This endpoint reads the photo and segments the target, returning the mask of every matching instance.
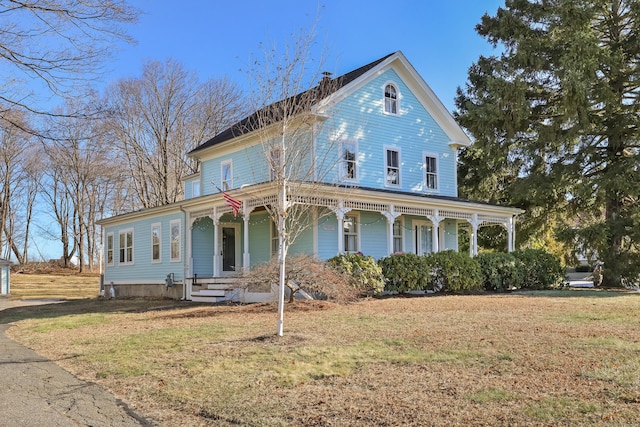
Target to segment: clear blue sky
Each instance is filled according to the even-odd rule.
[[[260,43],[282,45],[319,17],[317,28],[317,43],[326,48],[328,70],[340,75],[398,50],[402,51],[449,110],[453,110],[456,87],[465,85],[467,69],[480,55],[492,53],[492,47],[476,34],[474,28],[484,13],[495,14],[498,7],[504,5],[504,0],[374,0],[362,1],[340,0],[184,0],[180,1],[158,0],[132,0],[131,4],[143,11],[139,24],[131,29],[130,33],[138,42],[136,46],[126,46],[116,54],[109,73],[105,75],[105,84],[120,78],[140,75],[143,61],[173,59],[181,61],[188,70],[197,72],[201,79],[226,77],[242,86],[246,84],[247,74],[238,70],[245,67],[252,53],[258,53]]]

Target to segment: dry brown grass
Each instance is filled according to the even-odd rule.
[[[476,425],[608,425],[615,426],[640,425],[640,294],[570,290],[493,296],[447,296],[367,300],[353,305],[336,305],[325,302],[297,303],[286,308],[284,338],[275,337],[276,313],[274,305],[207,306],[161,301],[78,301],[55,306],[25,307],[4,312],[4,321],[15,321],[18,326],[9,330],[13,336],[82,378],[98,382],[162,425],[315,425],[319,426]]]
[[[61,271],[55,273],[43,274],[12,273],[11,280],[10,298],[19,300],[34,299],[59,299],[70,300],[90,298],[96,298],[99,293],[99,286],[100,280],[98,274],[79,274],[69,271]]]

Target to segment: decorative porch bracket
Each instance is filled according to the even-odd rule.
[[[393,205],[390,205],[389,211],[382,211],[381,214],[387,219],[388,229],[388,239],[387,243],[388,247],[388,253],[390,256],[393,252],[393,241],[394,237],[393,233],[393,229],[395,221],[402,213],[396,213]]]
[[[440,247],[439,238],[439,223],[446,219],[444,216],[440,216],[438,210],[434,210],[434,215],[428,215],[427,218],[431,221],[433,225],[432,230],[432,252],[439,252]]]
[[[338,222],[338,255],[344,253],[344,239],[343,235],[344,227],[344,216],[353,209],[344,207],[344,204],[342,200],[340,200],[337,207],[329,207],[335,214],[337,218]]]

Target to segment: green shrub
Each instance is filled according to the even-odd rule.
[[[431,272],[429,279],[429,288],[435,291],[466,292],[478,290],[482,289],[482,276],[479,263],[467,254],[460,253],[450,250],[446,251],[433,253],[425,257],[430,268]]]
[[[485,290],[492,291],[503,292],[510,289],[518,289],[522,286],[523,276],[523,272],[519,260],[511,253],[494,252],[481,254],[475,258],[481,268],[483,286]]]
[[[564,279],[565,273],[559,258],[541,249],[526,249],[513,252],[513,255],[521,262],[521,269],[523,277],[522,288],[533,289],[547,289],[561,285]]]
[[[427,289],[430,270],[426,262],[426,258],[412,253],[403,253],[399,254],[393,254],[378,261],[381,268],[385,281],[385,290],[390,291],[395,291],[401,293],[418,290],[423,290]]]
[[[359,253],[351,253],[335,256],[327,261],[331,266],[341,272],[346,274],[350,279],[351,284],[355,287],[365,292],[371,291],[375,294],[380,294],[384,289],[384,279],[381,268],[371,256],[364,256]]]

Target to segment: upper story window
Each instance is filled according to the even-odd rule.
[[[438,189],[438,170],[437,157],[434,155],[426,154],[424,168],[425,166],[425,186],[427,189],[436,190]]]
[[[227,191],[233,188],[233,183],[232,179],[233,175],[232,168],[232,163],[231,159],[221,163],[221,187],[223,191]]]
[[[181,224],[180,220],[172,220],[170,223],[170,261],[181,261]]]
[[[119,232],[119,263],[125,265],[129,264],[133,264],[133,232],[132,228],[127,230],[123,230]]]
[[[398,114],[398,95],[397,97],[398,92],[396,88],[393,84],[386,84],[384,91],[384,112],[387,114]]]
[[[193,198],[198,197],[201,195],[200,184],[200,180],[198,179],[193,181],[192,182],[192,196]]]
[[[151,225],[152,255],[152,262],[160,262],[161,258],[161,223],[155,223]]]
[[[386,149],[386,168],[385,185],[390,186],[400,186],[400,154],[399,150],[395,149]]]
[[[282,152],[281,147],[272,147],[270,151],[270,159],[269,157],[270,165],[269,163],[270,169],[270,180],[276,180],[281,177],[283,173],[282,166],[283,159],[282,158]]]
[[[357,180],[357,143],[353,141],[343,141],[340,148],[341,156],[341,179],[353,181]]]
[[[106,261],[107,265],[112,266],[114,265],[114,234],[111,232],[107,234],[106,238],[107,242],[106,247]]]
[[[353,215],[345,215],[343,221],[343,228],[344,250],[345,253],[352,252],[354,253],[359,251],[358,243],[359,239],[358,232],[358,224],[357,217]]]

